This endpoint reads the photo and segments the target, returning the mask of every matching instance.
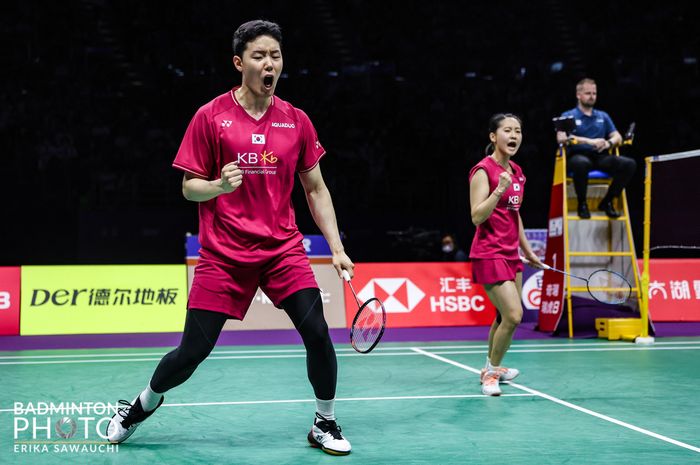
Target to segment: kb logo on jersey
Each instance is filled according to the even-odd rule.
[[[242,167],[246,165],[255,166],[261,163],[263,165],[274,164],[278,161],[278,157],[274,156],[273,152],[264,151],[259,154],[254,152],[250,152],[238,153],[237,164]]]

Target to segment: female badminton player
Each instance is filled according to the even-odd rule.
[[[519,211],[523,198],[526,179],[520,167],[510,159],[517,153],[522,141],[522,125],[519,117],[509,113],[493,115],[489,122],[489,144],[486,149],[486,157],[472,168],[469,175],[471,216],[472,222],[477,228],[470,252],[474,282],[483,285],[490,300],[497,309],[497,316],[490,329],[486,364],[481,373],[482,392],[486,395],[497,396],[502,393],[498,382],[512,380],[520,373],[517,369],[503,367],[501,363],[510,345],[513,334],[522,317],[521,291],[523,266],[518,249],[519,244],[526,260],[535,267],[543,267],[527,241]]]

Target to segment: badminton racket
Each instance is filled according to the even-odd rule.
[[[550,266],[543,263],[544,269],[554,271],[571,277],[586,282],[587,290],[593,299],[599,302],[610,305],[619,305],[625,303],[631,296],[632,287],[627,279],[619,273],[606,269],[598,269],[591,273],[587,279]]]
[[[384,333],[386,322],[386,312],[383,304],[378,298],[373,297],[363,302],[359,298],[352,285],[350,276],[346,269],[341,271],[344,279],[348,284],[357,302],[358,308],[353,320],[350,333],[350,341],[352,346],[357,352],[365,354],[371,352],[378,344]]]

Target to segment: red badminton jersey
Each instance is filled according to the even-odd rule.
[[[194,116],[187,129],[173,164],[174,167],[208,180],[220,179],[223,165],[236,161],[243,172],[242,185],[232,193],[223,194],[208,201],[199,203],[199,238],[203,251],[213,254],[220,259],[235,263],[248,264],[265,261],[297,245],[303,238],[297,227],[291,197],[295,173],[309,171],[315,167],[325,152],[319,141],[314,127],[305,113],[279,98],[273,96],[271,105],[259,120],[252,118],[235,99],[235,88],[201,107]]]
[[[501,197],[492,213],[484,222],[477,226],[476,233],[470,251],[470,258],[487,259],[499,258],[510,259],[518,259],[519,233],[519,210],[522,203],[526,179],[520,166],[510,160],[512,183]],[[500,173],[506,171],[492,157],[487,156],[471,169],[469,176],[470,182],[474,175],[479,169],[483,169],[487,174],[490,192],[494,191],[498,185]]]

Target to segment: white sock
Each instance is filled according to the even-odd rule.
[[[317,398],[316,401],[316,409],[317,413],[327,420],[335,420],[334,405],[335,399],[326,400],[322,400]]]
[[[493,371],[499,367],[492,365],[490,358],[487,357],[487,361],[486,366],[487,371]]]
[[[157,393],[150,388],[150,383],[139,396],[143,409],[147,412],[155,409],[163,396],[161,393]]]

